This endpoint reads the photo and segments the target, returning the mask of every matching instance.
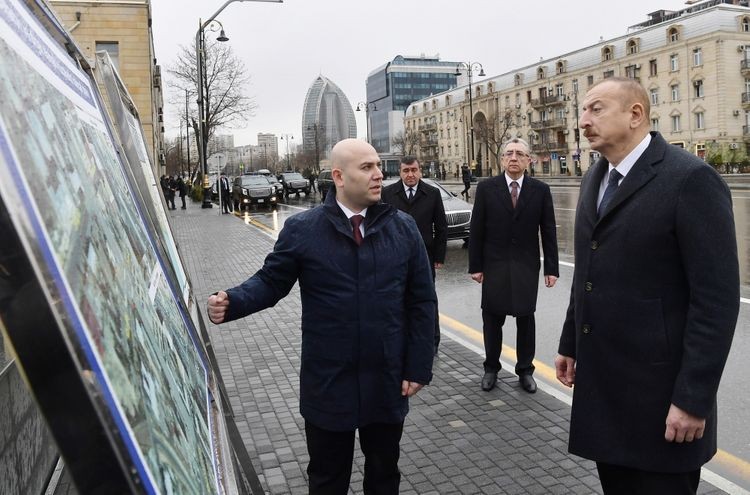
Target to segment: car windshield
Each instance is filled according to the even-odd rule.
[[[242,186],[246,187],[251,186],[268,186],[268,181],[262,176],[249,176],[245,177],[242,177]]]
[[[283,174],[284,179],[287,180],[299,180],[304,179],[302,175],[299,173],[285,173],[287,174]]]

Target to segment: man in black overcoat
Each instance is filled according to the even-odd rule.
[[[591,87],[584,98],[579,125],[592,148],[603,155],[582,180],[575,224],[575,269],[570,301],[555,363],[559,381],[574,388],[569,445],[570,452],[595,461],[605,494],[696,494],[702,467],[717,451],[716,422],[716,394],[733,336],[739,308],[739,271],[730,191],[717,172],[693,154],[667,143],[658,132],[650,132],[650,103],[645,89],[634,79],[608,78]]]
[[[486,356],[481,384],[483,391],[493,390],[501,365],[502,327],[508,314],[516,317],[517,333],[517,362],[515,370],[522,388],[529,393],[534,393],[537,387],[533,377],[535,348],[535,317],[540,264],[539,242],[540,238],[544,255],[544,278],[546,287],[553,287],[559,275],[555,216],[549,185],[523,174],[531,160],[529,145],[521,139],[514,138],[504,145],[502,156],[504,174],[482,181],[477,188],[471,223],[469,246],[469,272],[474,280],[482,285],[482,308],[484,343]]]
[[[425,245],[430,262],[434,282],[436,269],[444,265],[447,243],[447,222],[443,203],[440,191],[421,180],[422,176],[420,165],[417,159],[412,156],[406,156],[401,159],[400,166],[400,180],[384,188],[382,195],[383,201],[412,216],[415,220]],[[436,356],[440,339],[440,328],[436,304],[435,333],[435,345],[434,352]]]

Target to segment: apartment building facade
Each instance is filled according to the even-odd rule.
[[[405,113],[405,130],[416,139],[418,156],[455,174],[465,162],[483,176],[500,172],[499,155],[502,143],[515,136],[529,141],[535,156],[534,173],[541,175],[570,175],[583,173],[599,158],[582,135],[578,123],[581,102],[588,88],[604,78],[615,76],[635,78],[645,87],[651,101],[650,117],[652,129],[661,132],[670,143],[687,149],[716,166],[748,165],[750,153],[750,12],[746,2],[712,0],[678,11],[655,11],[646,22],[630,27],[625,35],[483,80],[414,102]]]
[[[157,176],[165,173],[166,153],[164,142],[163,98],[160,66],[156,62],[151,24],[152,23],[151,0],[49,0],[50,6],[74,39],[91,66],[95,68],[95,53],[102,50],[107,51],[136,106],[142,125],[150,158]]]

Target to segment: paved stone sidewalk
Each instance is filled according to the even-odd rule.
[[[516,377],[502,370],[495,390],[489,393],[480,391],[478,370],[482,357],[445,337],[434,367],[434,381],[412,400],[402,442],[402,494],[586,494],[601,493],[594,463],[567,454],[568,406],[542,391],[530,396],[519,389]],[[275,307],[247,318],[219,326],[208,324],[213,344],[241,435],[268,494],[307,494],[305,469],[308,461],[298,401],[300,354],[300,298],[297,286]],[[258,269],[275,242],[266,233],[233,215],[221,215],[216,208],[207,211],[192,203],[187,210],[168,211],[185,266],[204,314],[208,294],[239,284]],[[350,493],[361,493],[364,460],[357,446]],[[699,493],[724,493],[703,482]]]

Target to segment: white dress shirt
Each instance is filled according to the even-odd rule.
[[[645,138],[618,164],[609,164],[608,172],[603,177],[601,182],[597,199],[597,209],[601,202],[608,184],[609,176],[611,170],[616,169],[622,176],[618,183],[618,187],[624,178],[649,145],[651,140],[651,136],[648,132]]]

